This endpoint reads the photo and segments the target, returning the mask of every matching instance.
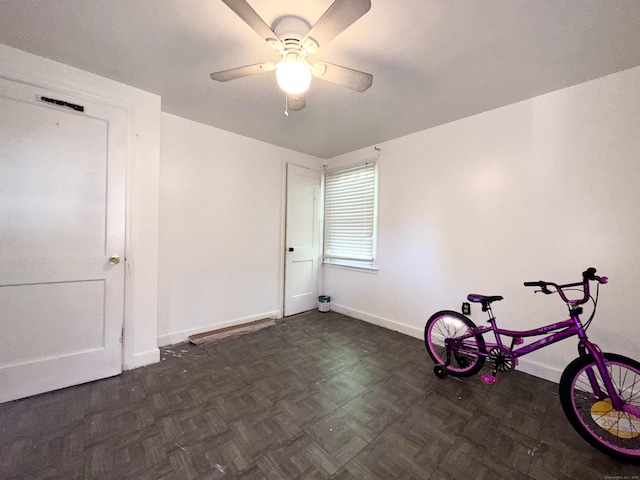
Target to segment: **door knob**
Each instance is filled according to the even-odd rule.
[[[120,257],[116,255],[114,255],[109,258],[109,263],[113,265],[115,265],[119,263],[120,261]]]
[[[293,252],[294,250],[294,248],[293,247],[289,247],[288,250],[289,252]]]

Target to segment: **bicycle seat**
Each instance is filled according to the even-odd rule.
[[[485,303],[489,304],[495,301],[498,301],[503,300],[503,296],[488,296],[476,294],[470,294],[467,296],[467,300],[474,303]]]
[[[491,303],[495,301],[499,301],[504,298],[501,296],[488,296],[476,294],[470,294],[467,296],[467,300],[474,303],[482,303],[482,310],[486,312],[490,306]]]

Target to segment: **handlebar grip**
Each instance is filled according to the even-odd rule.
[[[546,282],[542,281],[536,281],[532,282],[524,282],[524,286],[527,287],[544,287],[546,284]]]
[[[588,280],[596,280],[596,275],[595,277],[596,270],[594,267],[590,267],[582,273],[583,279]]]

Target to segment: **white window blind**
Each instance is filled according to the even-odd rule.
[[[325,197],[324,262],[353,264],[364,266],[373,266],[375,258],[376,204],[376,163],[370,163],[358,167],[327,173],[325,177]]]

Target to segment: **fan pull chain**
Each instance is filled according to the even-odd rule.
[[[285,94],[285,109],[284,113],[287,117],[289,116],[288,109],[288,95]]]

